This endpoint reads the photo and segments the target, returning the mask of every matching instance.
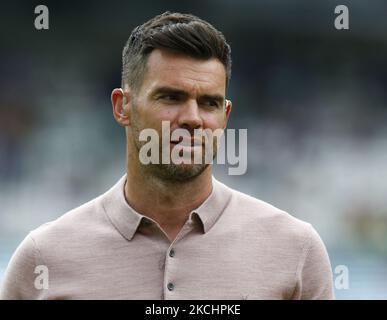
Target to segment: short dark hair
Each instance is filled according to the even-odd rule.
[[[194,58],[205,59],[217,58],[225,67],[226,73],[226,87],[231,77],[231,49],[224,36],[221,32],[216,29],[209,23],[191,14],[173,13],[167,11],[160,15],[156,16],[133,30],[129,38],[124,47],[122,54],[122,88],[126,83],[131,88],[135,90],[140,88],[146,68],[146,64],[150,53],[155,49],[166,49],[175,52],[185,54]]]

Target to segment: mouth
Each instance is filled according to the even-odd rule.
[[[174,145],[178,145],[184,147],[198,147],[203,145],[203,143],[201,140],[192,138],[185,138],[180,137],[179,141],[174,141],[170,140],[170,143]]]

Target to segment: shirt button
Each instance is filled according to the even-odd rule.
[[[174,257],[175,255],[175,250],[173,249],[171,249],[169,253],[170,258],[171,257]]]
[[[167,287],[169,291],[173,291],[174,289],[174,284],[172,283],[168,283]]]

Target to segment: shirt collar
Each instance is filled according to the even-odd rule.
[[[115,227],[126,239],[131,240],[136,232],[140,224],[143,219],[147,220],[148,218],[134,210],[126,201],[124,193],[124,187],[126,179],[126,174],[119,179],[119,180],[115,185],[102,196],[102,205],[108,218]],[[231,190],[212,176],[212,191],[209,197],[196,209],[191,212],[188,219],[192,220],[194,215],[198,216],[203,226],[204,233],[207,233],[214,225],[223,212],[231,198]]]

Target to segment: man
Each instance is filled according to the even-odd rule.
[[[221,33],[208,23],[192,15],[167,12],[134,29],[123,51],[122,88],[113,90],[111,97],[115,120],[125,128],[127,143],[127,173],[106,193],[31,232],[17,249],[8,267],[1,293],[2,299],[333,299],[331,267],[326,250],[319,236],[311,226],[268,204],[231,189],[212,177],[212,165],[204,161],[198,164],[187,161],[196,151],[208,148],[201,139],[195,138],[194,130],[214,130],[226,128],[232,103],[224,98],[231,71],[230,48]],[[182,162],[143,163],[140,154],[147,143],[140,134],[150,128],[161,137],[164,122],[168,123],[171,133],[183,128],[190,134],[182,137],[186,144],[168,140],[157,150],[160,154],[175,147],[181,152],[190,155]],[[173,151],[169,151],[167,159],[171,160]]]

